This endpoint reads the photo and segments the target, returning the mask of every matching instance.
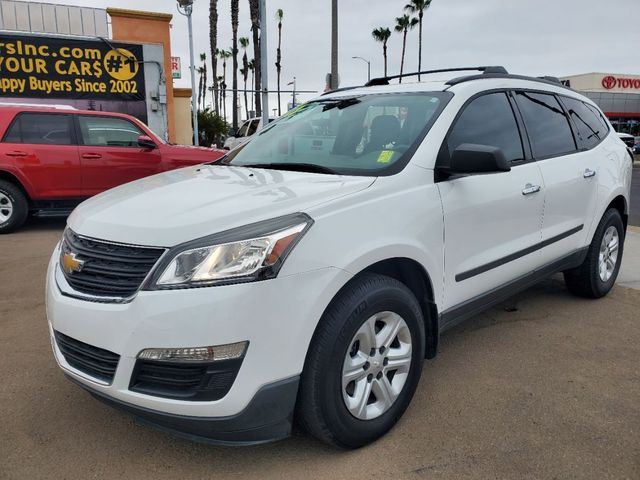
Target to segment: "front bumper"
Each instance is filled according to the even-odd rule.
[[[157,291],[142,291],[129,303],[98,303],[71,297],[62,293],[56,277],[58,253],[57,248],[50,262],[47,277],[47,314],[55,359],[68,377],[107,403],[133,413],[144,420],[165,429],[181,431],[196,437],[207,437],[220,442],[234,442],[234,434],[243,443],[261,442],[284,437],[290,428],[297,381],[293,382],[301,373],[309,344],[318,321],[327,305],[352,275],[337,268],[327,268],[260,282],[204,288]],[[248,341],[249,345],[236,378],[227,394],[216,401],[188,401],[145,394],[130,390],[130,384],[139,351],[149,348],[174,348],[229,344]],[[54,339],[54,330],[89,345],[112,352],[120,356],[112,382],[101,381],[73,367],[66,361]],[[278,402],[264,400],[263,388],[270,391],[280,382],[288,382]],[[263,421],[261,425],[255,424],[254,419]]]
[[[195,417],[171,414],[153,410],[116,400],[78,381],[74,377],[67,375],[69,379],[89,392],[95,398],[116,409],[133,415],[139,422],[190,440],[206,443],[232,446],[261,444],[286,438],[290,434],[293,421],[293,414],[298,390],[299,376],[279,381],[262,387],[244,410],[236,415],[225,417]]]

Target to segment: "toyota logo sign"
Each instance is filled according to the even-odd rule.
[[[613,76],[605,76],[602,80],[602,86],[606,89],[611,89],[615,87],[616,83],[616,78]]]
[[[621,78],[610,75],[603,77],[602,82],[602,87],[608,90],[615,88],[628,89],[633,89],[640,90],[640,78]]]

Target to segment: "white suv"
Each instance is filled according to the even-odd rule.
[[[395,424],[409,404],[419,381],[423,359],[435,357],[441,332],[556,272],[563,272],[569,291],[592,299],[606,294],[613,286],[621,261],[628,211],[632,163],[628,152],[598,108],[587,98],[550,80],[509,75],[500,67],[480,67],[484,73],[444,81],[385,86],[389,79],[373,80],[369,86],[332,92],[293,110],[218,163],[175,170],[121,186],[86,201],[74,211],[48,268],[47,313],[55,358],[67,376],[96,397],[163,429],[218,443],[258,443],[287,437],[294,422],[324,441],[347,448],[363,446],[381,436]]]

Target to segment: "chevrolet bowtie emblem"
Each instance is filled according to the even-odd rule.
[[[66,274],[70,274],[81,271],[83,267],[85,262],[82,260],[78,259],[75,253],[63,253],[61,260],[61,265],[62,269]]]

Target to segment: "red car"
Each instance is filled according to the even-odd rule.
[[[67,215],[80,201],[115,186],[157,173],[182,167],[217,160],[227,153],[222,150],[169,144],[159,138],[137,119],[125,114],[77,110],[70,107],[43,107],[17,105],[0,105],[0,233],[8,233],[22,225],[29,213],[39,216]]]

